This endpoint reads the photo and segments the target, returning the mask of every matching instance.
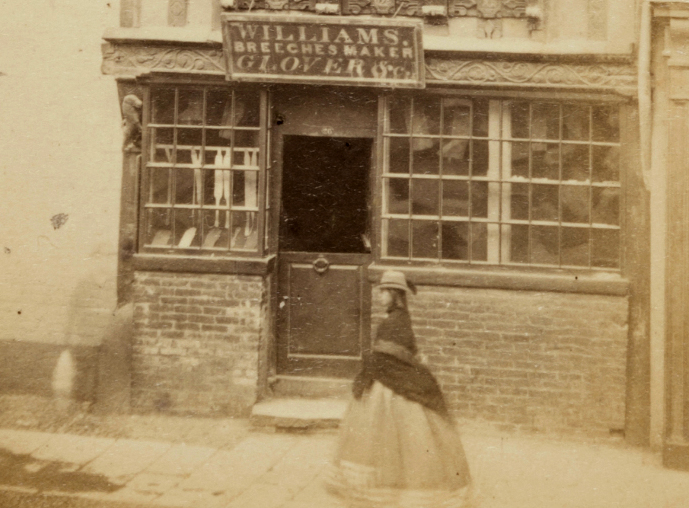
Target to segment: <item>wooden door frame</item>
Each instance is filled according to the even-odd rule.
[[[277,306],[277,295],[279,284],[279,232],[282,197],[284,136],[305,136],[329,138],[367,138],[372,140],[369,172],[368,227],[369,239],[371,243],[371,263],[373,263],[377,254],[378,234],[377,226],[380,214],[375,207],[379,206],[378,187],[379,173],[382,167],[381,132],[380,122],[372,128],[351,127],[344,131],[325,132],[321,129],[284,123],[276,116],[275,101],[271,99],[271,110],[268,115],[271,126],[271,177],[269,193],[271,199],[269,217],[271,226],[269,234],[269,251],[276,254],[274,278],[270,288],[270,298]],[[275,305],[271,322],[271,335],[274,341],[269,361],[271,372],[277,373],[279,340],[278,330],[277,307]],[[368,312],[362,318],[362,326],[366,326],[369,331],[369,339],[362,347],[363,355],[370,353],[371,301],[371,294],[364,295],[368,306]],[[382,93],[378,92],[376,108],[377,113],[376,117],[379,121],[383,97]]]

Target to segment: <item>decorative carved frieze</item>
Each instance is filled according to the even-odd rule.
[[[572,88],[609,89],[621,91],[633,91],[636,86],[636,71],[631,65],[617,64],[572,64],[532,62],[466,60],[445,60],[437,58],[426,58],[426,81],[435,83],[442,82],[450,84],[531,86]]]
[[[448,7],[448,13],[450,17],[469,16],[478,16],[477,0],[449,0]]]
[[[235,4],[237,9],[242,10],[251,11],[255,10],[264,9],[266,8],[266,2],[263,0],[236,0]]]
[[[427,55],[426,60],[426,82],[436,84],[540,87],[618,91],[622,93],[632,93],[636,87],[636,69],[629,63],[607,62],[583,64],[577,63],[490,60],[446,59]],[[225,60],[221,46],[216,44],[183,48],[160,44],[154,45],[147,42],[128,43],[107,43],[103,45],[103,59],[102,70],[104,74],[134,76],[153,71],[180,72],[202,74],[225,74]]]
[[[372,14],[383,15],[394,14],[396,7],[396,0],[343,0],[343,7],[345,14],[359,15],[360,14]]]
[[[103,55],[102,70],[103,74],[118,75],[139,75],[146,72],[155,71],[164,71],[209,74],[225,74],[225,62],[222,48],[218,46],[212,47],[186,48],[172,47],[168,45],[152,45],[148,43],[142,43],[141,45],[104,43],[102,51]]]
[[[396,7],[395,11],[399,15],[404,16],[423,17],[422,7],[424,3],[423,0],[396,0]]]
[[[289,0],[289,10],[302,11],[315,11],[315,7],[318,0]]]

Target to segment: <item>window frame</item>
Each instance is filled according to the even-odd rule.
[[[257,260],[264,259],[272,254],[268,240],[271,230],[269,220],[270,206],[267,202],[267,174],[271,167],[270,149],[268,141],[272,125],[270,121],[271,98],[268,87],[258,85],[230,84],[220,78],[187,79],[175,76],[156,76],[143,81],[142,139],[141,160],[139,168],[137,206],[138,211],[137,226],[137,263],[150,269],[157,264],[168,267],[172,265],[167,260],[181,260],[184,266],[191,266],[185,260],[191,260],[201,266],[217,266],[211,271],[236,271],[238,267],[236,261],[246,260],[251,263]],[[179,95],[178,90],[195,90],[203,92],[205,98],[208,90],[222,90],[231,93],[235,91],[251,91],[259,94],[259,126],[255,129],[258,134],[257,204],[256,249],[252,251],[246,250],[233,250],[230,242],[227,249],[205,249],[202,245],[198,247],[178,247],[173,245],[154,247],[146,244],[147,218],[147,200],[151,182],[149,166],[151,150],[151,129],[153,109],[153,93],[156,88],[168,88],[176,90],[175,95]],[[173,121],[170,128],[175,129],[186,126]],[[174,209],[173,203],[168,203],[168,210]],[[198,209],[203,211],[207,205],[201,204]],[[205,130],[207,126],[203,125],[197,128]],[[174,169],[176,163],[172,163],[169,168]],[[205,169],[202,171],[213,171],[213,169]],[[227,209],[232,211],[233,205]]]
[[[482,271],[486,272],[538,274],[537,273],[609,274],[616,277],[625,275],[626,270],[625,261],[629,247],[626,229],[626,193],[627,168],[630,164],[628,150],[636,147],[634,134],[630,131],[629,117],[635,109],[630,97],[609,93],[581,92],[577,90],[564,90],[560,91],[544,90],[449,89],[441,87],[434,87],[421,91],[390,91],[380,95],[378,141],[380,147],[379,160],[374,189],[377,205],[374,209],[374,223],[377,240],[375,248],[375,265],[401,268],[430,269],[431,273],[440,268],[465,273]],[[619,111],[619,139],[616,143],[619,151],[618,165],[619,169],[619,179],[617,183],[619,205],[618,214],[618,223],[615,229],[619,232],[617,267],[594,266],[591,243],[592,217],[583,229],[589,233],[588,246],[589,265],[566,265],[562,263],[561,244],[561,233],[558,231],[558,264],[502,262],[502,229],[504,224],[501,211],[496,222],[499,231],[498,262],[482,261],[469,263],[469,258],[462,260],[443,259],[440,252],[437,259],[414,259],[410,237],[408,258],[383,256],[386,240],[383,229],[385,202],[385,185],[388,155],[385,140],[389,138],[388,111],[391,98],[429,97],[473,100],[480,99],[499,101],[500,109],[499,165],[503,162],[503,143],[511,141],[503,137],[502,110],[506,101],[537,103],[558,103],[562,105],[605,106],[616,106]],[[501,165],[499,179],[500,191],[497,198],[501,203],[504,198],[503,189],[505,182]],[[422,137],[426,134],[414,134],[411,126],[406,136],[410,141],[414,136]],[[409,213],[406,220],[412,221],[411,205],[412,197],[410,192],[409,198]],[[440,237],[442,217],[440,213],[434,220],[439,221],[438,232]],[[591,132],[586,146],[595,146]],[[556,142],[561,146],[565,141],[561,133]],[[560,214],[556,222],[561,230],[563,221]],[[559,197],[563,183],[560,175],[558,190]],[[443,135],[441,123],[438,137],[442,143]],[[407,177],[411,180],[414,172],[411,167]],[[596,186],[590,181],[586,187],[591,189]],[[467,223],[471,225],[471,219],[467,217]],[[433,175],[440,180],[442,175]],[[442,208],[442,203],[438,203],[438,209]],[[473,131],[468,137],[474,138]],[[531,177],[525,183],[531,183]]]

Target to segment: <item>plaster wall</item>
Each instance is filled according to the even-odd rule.
[[[101,37],[105,28],[119,24],[119,0],[33,0],[18,7],[16,1],[0,0],[0,115],[0,305],[0,340],[54,345],[93,346],[100,342],[115,303],[121,160],[120,114],[116,87],[112,77],[101,75]]]

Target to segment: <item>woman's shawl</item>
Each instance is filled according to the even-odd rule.
[[[447,418],[448,412],[442,392],[436,380],[428,368],[422,364],[414,357],[415,345],[408,314],[404,311],[393,311],[379,329],[372,353],[369,357],[364,359],[362,369],[354,380],[353,391],[355,398],[360,399],[366,389],[370,388],[374,381],[378,381],[398,394],[403,396],[409,400],[419,403]],[[401,332],[402,336],[390,337],[386,330]]]

